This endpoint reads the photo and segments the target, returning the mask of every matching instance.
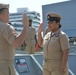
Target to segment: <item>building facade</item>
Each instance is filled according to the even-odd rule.
[[[32,24],[33,28],[34,26],[37,32],[38,28],[38,27],[40,23],[40,13],[39,13],[35,11],[29,11],[29,9],[27,8],[17,8],[17,12],[15,13],[10,13],[9,18],[10,16],[10,21],[17,31],[19,35],[20,34],[23,27],[22,22],[22,17],[24,12],[26,12],[26,13],[28,16],[29,17],[33,20]]]

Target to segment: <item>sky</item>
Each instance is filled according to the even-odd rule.
[[[29,8],[29,11],[36,11],[41,14],[40,15],[42,18],[42,5],[50,4],[60,2],[69,1],[67,0],[0,0],[0,2],[4,2],[5,3],[10,4],[9,12],[12,13],[17,12],[17,8],[22,8],[26,7]]]

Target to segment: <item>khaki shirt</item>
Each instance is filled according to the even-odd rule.
[[[43,39],[43,48],[44,54],[43,55],[45,59],[62,59],[62,50],[65,50],[70,48],[69,42],[69,38],[68,37],[63,31],[59,30],[58,30],[53,34],[53,36],[51,32],[47,33]]]
[[[6,23],[4,23],[0,21],[0,60],[14,60],[15,49],[16,48],[12,46],[13,41],[14,41],[17,36],[17,34],[14,28],[12,28],[14,27]]]
[[[31,27],[30,28],[29,26],[28,31],[25,41],[28,41],[35,40],[36,31],[35,28]]]

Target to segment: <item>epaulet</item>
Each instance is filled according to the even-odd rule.
[[[60,36],[60,37],[62,36],[66,36],[68,35],[64,33],[66,32],[61,31]]]
[[[61,33],[62,35],[65,34],[62,30]]]
[[[64,33],[66,32],[61,31],[60,36],[66,36],[68,35]]]

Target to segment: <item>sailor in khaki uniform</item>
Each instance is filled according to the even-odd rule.
[[[38,30],[38,42],[41,47],[43,44],[43,55],[44,59],[43,66],[43,75],[69,75],[68,72],[68,67],[67,63],[68,59],[68,54],[70,46],[69,45],[69,40],[67,39],[69,39],[67,35],[62,31],[60,29],[61,25],[60,24],[61,16],[56,13],[51,13],[51,12],[47,14],[47,19],[48,25],[50,29],[50,33],[49,31],[44,37],[43,39],[41,35],[41,34],[43,26],[43,23],[41,24]]]
[[[23,24],[24,26],[23,30],[19,36],[18,35],[15,30],[13,26],[9,24],[8,25],[9,19],[9,5],[4,3],[0,3],[0,75],[16,75],[15,72],[14,67],[14,63],[15,49],[16,48],[20,46],[24,40],[25,39],[28,26],[27,27],[28,23],[28,18],[26,14],[23,15]]]
[[[37,42],[36,35],[36,31],[34,27],[32,27],[32,20],[33,19],[29,18],[29,24],[28,33],[26,38],[25,41],[27,52],[29,54],[34,54],[35,52],[35,46]]]

